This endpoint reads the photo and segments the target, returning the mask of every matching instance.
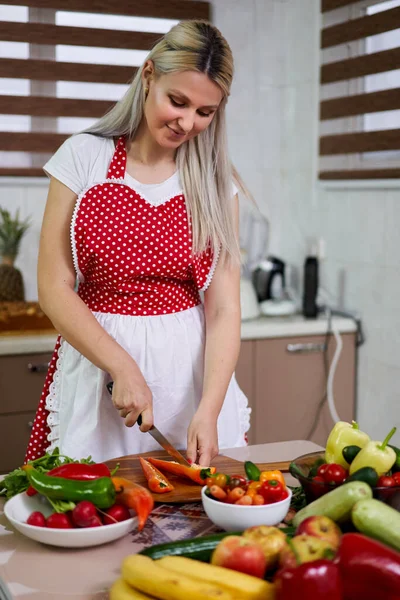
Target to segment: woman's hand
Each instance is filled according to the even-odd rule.
[[[147,431],[153,426],[153,417],[152,394],[139,368],[135,364],[135,368],[120,372],[114,377],[114,381],[112,393],[112,401],[120,416],[125,419],[125,425],[130,428],[135,424],[139,416],[142,415],[142,423],[140,429],[143,433]]]
[[[213,458],[217,455],[219,450],[218,445],[217,418],[208,411],[199,407],[192,420],[188,429],[187,442],[187,457],[189,461],[204,466],[209,466]]]

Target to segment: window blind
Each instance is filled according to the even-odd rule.
[[[321,92],[320,113],[320,133],[319,148],[320,160],[319,179],[363,179],[400,178],[400,9],[399,2],[362,1],[350,0],[321,0],[321,49],[320,88]],[[368,82],[372,82],[373,92],[368,87]],[[377,76],[386,72],[387,76]],[[373,113],[378,115],[371,120]],[[374,124],[371,130],[370,121]]]
[[[86,0],[13,0],[13,6],[23,6],[29,9],[29,18],[26,22],[0,21],[0,41],[10,43],[24,43],[29,45],[29,58],[0,57],[0,77],[7,81],[26,80],[30,82],[30,93],[26,95],[6,94],[0,95],[0,115],[23,115],[31,118],[32,127],[27,131],[0,131],[0,154],[16,157],[15,164],[5,166],[0,161],[0,176],[43,176],[41,165],[74,131],[67,134],[58,131],[57,118],[64,117],[98,118],[111,108],[115,101],[93,97],[57,97],[56,84],[60,82],[68,82],[127,85],[136,73],[137,67],[120,64],[106,64],[57,60],[55,49],[60,45],[99,49],[149,50],[162,36],[160,32],[117,30],[112,27],[112,16],[180,20],[191,19],[210,19],[210,2],[191,0]],[[54,22],[58,10],[79,13],[93,13],[109,16],[110,28],[59,25]],[[32,157],[29,166],[18,164],[18,153],[27,153]]]

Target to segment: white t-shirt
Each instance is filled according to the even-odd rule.
[[[113,139],[83,133],[75,135],[67,139],[43,167],[46,174],[57,179],[78,195],[84,190],[105,180],[107,176],[107,171],[115,150]],[[178,170],[169,179],[157,184],[143,184],[125,172],[125,182],[149,202],[155,205],[161,204],[168,199],[183,193]],[[232,182],[232,196],[239,192]]]

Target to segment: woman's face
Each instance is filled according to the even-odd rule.
[[[223,97],[220,87],[205,74],[194,71],[182,71],[161,76],[144,83],[149,89],[144,111],[148,129],[154,139],[161,147],[174,149],[203,131],[209,126]]]

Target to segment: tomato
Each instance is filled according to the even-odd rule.
[[[37,511],[31,513],[28,518],[26,523],[33,526],[46,527],[46,520],[44,516],[41,512]]]
[[[397,472],[393,474],[393,478],[395,482],[396,487],[397,486],[400,486],[400,471],[398,472]]]
[[[103,517],[103,521],[104,525],[114,524],[117,522],[121,522],[132,517],[129,510],[127,507],[120,504],[115,504],[105,511],[105,515]]]
[[[380,476],[377,483],[377,487],[394,487],[396,484],[395,479],[392,477],[383,475],[381,476]]]
[[[216,485],[223,489],[226,487],[229,482],[229,477],[223,473],[218,473],[213,476],[214,484]]]
[[[325,472],[324,477],[325,482],[335,484],[340,484],[344,482],[348,476],[348,472],[345,468],[340,465],[334,463],[329,465]]]
[[[326,463],[321,465],[320,465],[317,470],[317,476],[324,478],[326,471],[330,465]]]
[[[246,487],[248,483],[245,477],[236,474],[231,476],[228,486],[229,489],[232,490],[235,488],[240,487]]]
[[[311,485],[312,493],[315,498],[317,498],[323,495],[328,491],[325,487],[325,483],[326,483],[323,477],[318,475],[312,479],[313,483],[315,482],[315,486],[314,484]]]

